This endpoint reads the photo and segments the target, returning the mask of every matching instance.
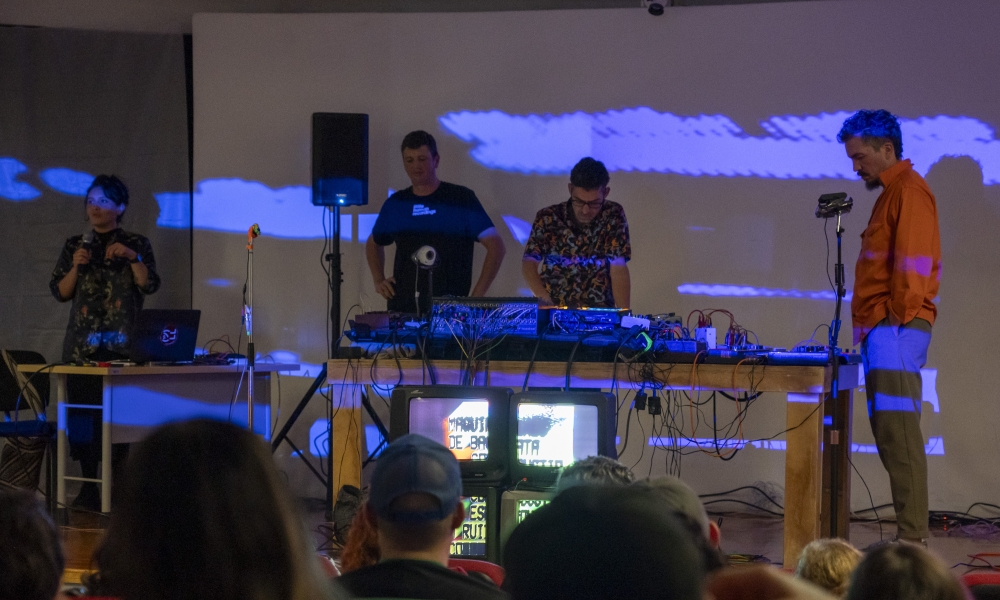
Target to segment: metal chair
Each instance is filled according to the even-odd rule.
[[[35,490],[38,486],[43,458],[47,459],[47,482],[46,497],[50,513],[54,514],[55,466],[54,456],[56,435],[56,424],[45,420],[50,393],[49,374],[40,374],[34,376],[16,371],[18,364],[46,364],[43,355],[33,351],[0,350],[0,413],[4,413],[0,425],[0,438],[7,440],[0,455],[0,484]]]

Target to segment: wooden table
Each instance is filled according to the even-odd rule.
[[[155,427],[166,423],[202,417],[227,420],[246,426],[248,415],[246,401],[247,379],[244,365],[183,365],[179,366],[132,366],[116,367],[60,366],[45,370],[55,375],[57,404],[57,463],[56,497],[60,507],[66,507],[65,481],[70,480],[101,482],[101,512],[110,512],[112,474],[111,461],[111,443],[138,442]],[[100,479],[69,477],[65,475],[68,444],[66,425],[67,409],[100,410],[102,415],[102,462]],[[270,438],[270,377],[273,372],[298,370],[299,366],[294,364],[256,363],[254,374],[254,431]],[[102,376],[103,401],[101,405],[69,404],[67,396],[66,375]],[[18,371],[32,373],[40,370],[44,365],[18,365]]]
[[[847,425],[844,431],[831,433],[830,426],[824,427],[824,417],[832,403],[820,406],[830,391],[830,368],[823,366],[767,366],[702,364],[693,369],[691,364],[659,364],[655,376],[665,389],[688,390],[730,390],[786,393],[787,397],[785,426],[790,430],[785,434],[784,566],[795,565],[803,546],[821,536],[821,525],[830,518],[822,512],[824,487],[829,488],[829,461],[839,459],[844,466],[851,442],[850,418],[842,419]],[[328,362],[328,382],[333,383],[396,385],[428,385],[430,380],[422,360],[400,359],[398,368],[394,359],[362,360],[335,359]],[[611,389],[614,381],[621,388],[631,388],[627,365],[621,364],[579,362],[572,365],[569,387]],[[524,384],[528,361],[491,361],[488,365],[479,364],[473,378],[475,384],[509,387],[519,390]],[[337,477],[338,482],[360,484],[360,440],[341,437],[347,429],[334,423],[334,465],[342,465]],[[534,362],[527,384],[532,387],[566,387],[566,362]],[[840,367],[839,407],[842,415],[850,416],[854,388],[858,387],[860,364]],[[456,384],[464,379],[460,361],[432,361],[437,384]],[[845,532],[849,507],[849,474],[846,468],[839,468],[840,491],[837,504],[841,531]],[[836,440],[837,444],[827,444],[824,458],[824,439]]]

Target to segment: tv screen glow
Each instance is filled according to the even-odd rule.
[[[567,466],[578,460],[598,455],[598,410],[597,406],[561,404],[522,403],[517,405],[517,461],[525,465],[557,468]]]
[[[463,497],[466,514],[462,524],[455,532],[456,536],[450,545],[450,556],[460,557],[485,556],[487,552],[487,500],[485,496]]]
[[[488,459],[488,427],[489,401],[485,398],[415,398],[410,401],[409,410],[409,432],[422,435],[438,442],[450,449],[459,461],[480,461]]]

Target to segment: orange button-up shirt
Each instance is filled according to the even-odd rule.
[[[902,160],[879,175],[884,189],[876,201],[868,226],[862,234],[862,246],[855,272],[854,292],[851,304],[855,345],[859,343],[875,325],[887,317],[892,325],[904,324],[915,318],[923,318],[933,325],[937,312],[934,300],[938,296],[941,266],[940,241],[935,198],[923,177],[914,171],[910,160]]]

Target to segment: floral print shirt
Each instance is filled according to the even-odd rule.
[[[537,212],[523,256],[541,261],[540,277],[555,305],[575,307],[615,307],[610,272],[610,261],[620,258],[631,260],[631,250],[628,226],[623,207],[619,204],[608,200],[594,219],[588,224],[580,224],[573,215],[573,209],[569,201],[547,207]]]
[[[145,236],[118,229],[104,233],[94,233],[91,245],[91,262],[80,269],[74,294],[61,358],[65,362],[88,359],[101,349],[127,357],[130,351],[132,329],[137,313],[142,308],[144,296],[158,291],[161,281],[156,271],[155,262],[150,242]],[[149,274],[147,284],[141,288],[136,285],[129,261],[123,258],[103,260],[107,246],[119,242],[138,253]],[[72,268],[73,254],[81,247],[83,235],[77,235],[67,240],[53,272],[50,287],[52,294],[61,301],[57,285]]]

